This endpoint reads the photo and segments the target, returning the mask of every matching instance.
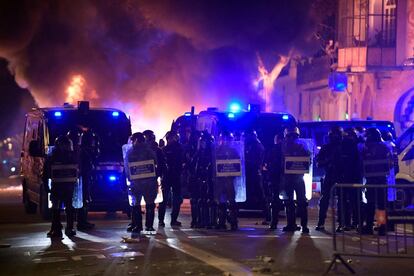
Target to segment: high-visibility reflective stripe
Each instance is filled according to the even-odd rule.
[[[310,157],[308,156],[285,156],[284,159],[285,159],[284,166],[284,173],[287,174],[302,174],[309,173],[310,165]]]
[[[52,171],[51,178],[52,182],[57,183],[64,183],[71,182],[75,183],[77,181],[78,177],[78,165],[76,164],[60,164],[58,165],[52,165],[51,168],[51,173]]]
[[[130,175],[130,179],[133,180],[148,178],[157,176],[156,175],[155,170],[155,164],[154,160],[143,160],[145,161],[129,162],[128,164]]]
[[[378,159],[374,160],[365,160],[363,161],[364,175],[366,177],[374,177],[385,176],[389,175],[390,171],[390,164],[389,160],[385,159]]]
[[[241,159],[225,159],[223,160],[216,160],[216,176],[219,177],[240,176],[241,176]]]
[[[110,170],[115,171],[122,172],[123,168],[122,166],[114,166],[107,165],[103,166],[96,166],[96,170],[99,171]]]

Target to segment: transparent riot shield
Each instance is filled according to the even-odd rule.
[[[229,185],[233,185],[234,189],[235,197],[236,202],[246,202],[246,183],[245,170],[244,147],[243,141],[232,141],[230,142],[219,143],[214,146],[213,151],[214,177],[215,175],[214,188],[214,194],[216,199],[220,202],[227,201],[231,195],[232,191],[229,190]]]
[[[72,204],[73,208],[78,209],[82,208],[83,206],[83,195],[82,188],[83,190],[82,183],[82,177],[80,177],[74,187],[74,190],[72,200]]]
[[[136,180],[141,179],[144,177],[155,177],[155,167],[153,162],[138,161],[140,162],[135,162],[128,164],[128,162],[124,162],[124,169],[126,175],[126,170],[130,170],[129,171],[131,175],[131,180]],[[127,189],[128,193],[128,199],[130,206],[135,206],[139,204],[142,205],[147,205],[143,197],[139,203],[135,196],[131,191],[131,183],[130,179],[126,178]],[[157,196],[154,203],[160,203],[163,201],[163,197],[161,187],[161,180],[159,177],[157,180]],[[132,148],[132,144],[129,143],[122,146],[123,155],[124,161],[126,158],[126,153]],[[150,168],[152,164],[152,169]],[[132,168],[132,175],[131,173]]]
[[[284,161],[284,174],[303,174],[303,178],[305,185],[306,193],[306,197],[309,201],[312,197],[313,170],[313,162],[315,150],[315,145],[313,139],[304,139],[302,138],[297,140],[301,144],[310,152],[310,156],[285,156]],[[282,194],[280,197],[284,197]],[[296,200],[296,193],[295,198]]]

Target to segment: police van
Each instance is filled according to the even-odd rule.
[[[342,129],[353,128],[362,128],[367,129],[373,127],[378,128],[382,133],[389,132],[393,135],[394,139],[396,138],[395,128],[393,123],[389,121],[373,120],[351,120],[349,121],[319,121],[299,122],[298,125],[300,129],[301,133],[301,137],[306,138],[313,139],[315,146],[315,156],[320,150],[322,145],[328,142],[328,133],[332,127],[337,126],[344,128]],[[321,177],[323,177],[324,173],[323,169],[316,167],[316,163],[313,163],[313,168],[312,191],[316,193],[320,193],[321,189]]]
[[[413,189],[408,189],[404,192],[404,196],[405,206],[412,208],[414,208],[414,125],[413,125],[405,131],[397,140],[396,145],[398,156],[399,171],[396,175],[396,182],[400,184],[413,184]]]
[[[252,129],[256,131],[258,138],[265,148],[265,153],[268,152],[274,143],[274,136],[279,133],[283,133],[285,128],[297,125],[296,119],[290,113],[274,113],[260,112],[259,106],[254,105],[250,105],[247,111],[233,105],[227,112],[214,107],[202,111],[198,114],[194,114],[194,108],[191,112],[187,112],[172,123],[172,130],[178,131],[182,143],[186,143],[186,137],[190,131],[194,130],[203,131],[207,130],[216,140],[222,131],[229,131],[233,133],[236,140],[240,140],[242,134],[247,130]],[[241,209],[259,210],[264,203],[262,198],[257,196],[255,190],[255,195],[246,193],[246,202],[238,202]],[[250,183],[246,182],[246,191],[253,191],[252,187],[258,187],[259,183]],[[183,187],[184,193],[187,187]]]
[[[55,139],[61,135],[65,135],[71,130],[76,129],[80,131],[92,130],[99,140],[99,155],[95,163],[90,191],[91,196],[90,211],[128,211],[128,206],[126,184],[123,168],[122,145],[126,144],[131,133],[131,124],[125,113],[119,110],[110,108],[89,108],[89,102],[79,102],[77,108],[71,105],[53,108],[35,108],[26,114],[26,119],[21,156],[21,170],[23,198],[23,202],[27,213],[36,213],[38,208],[43,218],[48,218],[50,205],[49,196],[44,186],[49,184],[42,181],[42,174],[46,155],[50,152],[54,145]]]

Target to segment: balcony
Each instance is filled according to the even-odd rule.
[[[331,70],[331,59],[327,56],[321,56],[323,57],[314,58],[309,62],[307,61],[302,63],[298,63],[297,68],[297,85],[305,85],[321,81],[327,86],[328,81],[328,77]]]
[[[340,48],[338,52],[338,67],[337,71],[347,72],[363,72],[371,70],[391,68],[396,66],[396,52],[395,47],[379,48],[381,47],[368,47],[356,47]]]

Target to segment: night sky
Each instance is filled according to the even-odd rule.
[[[320,41],[316,41],[314,34],[317,26],[333,9],[331,0],[219,1],[162,0],[152,1],[141,0],[75,1],[68,0],[20,1],[0,1],[0,56],[9,62],[9,68],[18,84],[28,89],[40,106],[61,105],[65,100],[65,92],[74,74],[82,75],[86,81],[83,100],[91,100],[91,106],[118,107],[130,114],[136,128],[156,127],[165,128],[176,117],[189,110],[190,106],[195,105],[197,110],[211,106],[225,108],[229,101],[238,100],[244,103],[257,103],[261,101],[253,81],[258,78],[256,53],[259,53],[268,69],[272,68],[281,54],[285,55],[292,49],[297,56],[311,55],[320,48]],[[2,92],[2,105],[13,106],[9,101],[20,101],[20,109],[27,96],[27,92],[22,94],[15,88]],[[9,77],[3,77],[6,83],[10,83]],[[4,73],[4,64],[2,63],[2,77]]]

